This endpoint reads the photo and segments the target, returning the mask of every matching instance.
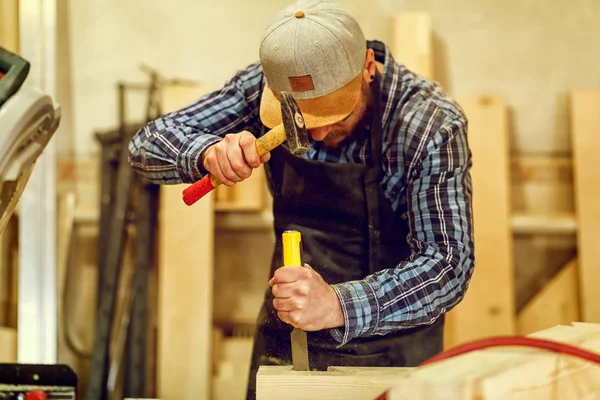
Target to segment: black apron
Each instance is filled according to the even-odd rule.
[[[292,155],[284,144],[271,152],[271,160],[265,165],[273,200],[274,226],[276,243],[269,277],[273,276],[275,270],[283,266],[281,235],[286,230],[297,230],[301,232],[302,244],[302,262],[307,263],[330,284],[359,280],[382,269],[392,268],[412,254],[407,242],[408,229],[405,206],[394,212],[389,201],[385,198],[380,184],[382,176],[381,162],[382,144],[381,119],[381,99],[379,83],[377,78],[371,85],[373,97],[372,120],[370,124],[371,154],[371,165],[348,163],[332,163],[308,160]],[[326,370],[330,366],[415,366],[443,350],[443,316],[432,325],[400,330],[394,333],[355,338],[341,348],[328,331],[307,332],[310,368],[316,370]],[[260,365],[291,365],[290,333],[294,327],[280,321],[272,304],[273,297],[269,287],[258,318],[249,379],[247,399],[255,399],[256,374]]]

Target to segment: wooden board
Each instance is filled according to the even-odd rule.
[[[5,228],[0,234],[0,326],[4,326],[16,328],[17,324],[16,318],[17,312],[17,287],[18,261],[15,254],[18,250],[18,217],[14,214],[9,220]]]
[[[600,91],[595,92],[579,92],[571,94],[571,132],[573,152],[573,162],[576,210],[578,227],[578,233],[577,237],[579,264],[579,279],[581,294],[581,307],[583,321],[600,322],[600,291],[597,286],[600,281],[600,247],[597,242],[600,235],[600,170],[597,163],[600,158]]]
[[[163,400],[191,399],[206,400],[210,398],[211,366],[212,362],[211,353],[213,289],[214,228],[214,199],[213,192],[189,208],[182,202],[182,191],[187,185],[163,185],[161,189],[159,219],[158,306],[157,383],[157,397]],[[165,91],[164,110],[173,110],[190,102],[202,93],[202,88],[175,87]]]
[[[217,211],[225,212],[232,211],[259,211],[264,210],[267,204],[266,198],[268,194],[267,189],[266,177],[263,166],[254,170],[249,178],[231,187],[221,185],[216,188],[216,202],[215,207]]]
[[[257,374],[257,387],[256,400],[301,400],[305,399],[336,400],[340,399],[349,400],[371,400],[393,385],[402,377],[411,373],[413,369],[409,368],[385,367],[331,367],[326,371],[293,371],[291,366],[261,366]]]
[[[222,230],[217,227],[216,236],[218,243],[215,249],[214,291],[219,294],[219,302],[214,304],[213,311],[215,322],[225,323],[254,324],[258,316],[268,282],[272,251],[275,239],[272,230],[266,231]]]
[[[523,213],[539,213],[543,214],[566,213],[572,213],[574,208],[573,199],[573,173],[571,156],[548,156],[544,155],[534,156],[512,155],[511,160],[511,180],[512,204],[513,210]]]
[[[0,0],[0,46],[16,54],[19,54],[19,0]]]
[[[158,321],[157,380],[157,394],[160,399],[171,400],[188,398],[201,400],[208,399],[210,394],[211,360],[213,261],[214,211],[212,193],[190,208],[182,202],[181,193],[183,185],[161,186],[159,222]]]
[[[13,328],[0,327],[0,363],[17,363],[17,342],[18,338],[17,334],[17,330]]]
[[[247,388],[247,384],[250,368],[251,356],[253,344],[253,336],[248,337],[227,337],[222,339],[221,344],[219,361],[215,370],[213,381],[213,399],[242,400],[246,400]]]
[[[513,213],[511,219],[511,228],[514,234],[561,234],[570,235],[575,233],[577,228],[577,222],[574,213],[547,213],[543,214],[523,213]]]
[[[524,335],[550,328],[557,325],[563,324],[567,325],[574,321],[579,321],[578,287],[577,276],[577,260],[575,259],[564,266],[558,274],[536,295],[518,315],[517,320],[517,324],[518,334]]]
[[[410,400],[436,400],[442,398],[446,400],[535,400],[558,399],[597,399],[600,394],[600,365],[558,353],[523,347],[503,347],[479,350],[415,369],[409,377],[399,379],[395,386],[383,400],[407,399],[406,394],[410,392]],[[529,336],[566,343],[600,353],[600,324],[575,324],[571,326],[558,326]]]
[[[469,121],[469,142],[473,155],[473,166],[472,171],[475,256],[476,262],[474,274],[465,297],[453,310],[448,313],[445,334],[445,348],[488,336],[514,333],[516,328],[515,318],[514,291],[513,249],[510,224],[510,192],[508,131],[506,105],[501,97],[461,96],[456,99],[464,109]]]
[[[432,23],[430,14],[420,12],[402,12],[393,16],[393,28],[391,46],[391,51],[393,56],[396,61],[407,66],[407,68],[416,73],[428,78],[433,78],[433,56],[432,33]]]

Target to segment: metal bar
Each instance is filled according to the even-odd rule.
[[[18,362],[23,363],[57,363],[57,298],[56,263],[56,157],[54,141],[51,141],[41,155],[20,201],[18,326]],[[25,85],[40,88],[51,96],[55,96],[56,88],[55,76],[56,40],[56,0],[20,0],[19,7],[20,43],[20,55],[31,63],[31,70]]]
[[[135,299],[132,322],[130,333],[128,360],[125,383],[125,396],[131,398],[143,398],[149,395],[146,391],[145,373],[148,325],[149,318],[148,311],[148,287],[149,271],[152,267],[154,249],[156,248],[155,237],[157,223],[156,208],[155,204],[158,196],[158,189],[157,185],[141,182],[136,228],[136,252]]]
[[[125,95],[123,86],[119,86],[120,110],[120,127],[121,151],[117,179],[117,185],[114,208],[110,216],[110,232],[107,243],[105,243],[106,249],[98,249],[107,252],[104,266],[102,271],[103,277],[102,293],[96,321],[93,356],[86,395],[86,400],[101,400],[106,398],[107,388],[106,384],[108,376],[108,359],[112,322],[114,318],[118,284],[127,237],[127,220],[131,198],[130,193],[134,177],[132,169],[128,166],[128,145],[129,139],[124,122],[125,118],[124,99]]]
[[[114,140],[106,134],[98,134],[97,138],[102,147],[100,199],[100,213],[99,230],[97,242],[98,244],[97,248],[101,249],[105,247],[109,240],[110,230],[111,205],[114,204],[116,193],[116,184],[119,156],[119,151],[115,151],[115,147]],[[97,284],[97,304],[99,308],[103,284],[102,280],[106,257],[106,251],[97,251],[97,258],[98,279]]]

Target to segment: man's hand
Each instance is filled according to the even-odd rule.
[[[282,267],[277,270],[269,282],[274,297],[273,304],[278,313],[278,317],[284,322],[306,331],[313,331],[344,326],[344,316],[338,296],[331,286],[324,281],[322,277],[307,264],[302,267]]]
[[[256,139],[249,131],[243,131],[236,134],[228,134],[219,142],[207,148],[202,155],[201,161],[204,168],[226,186],[233,186],[234,184],[250,177],[253,168],[257,168],[263,163],[267,162],[270,158],[270,152],[259,158],[255,143]]]

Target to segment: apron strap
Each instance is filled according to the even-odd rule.
[[[380,84],[380,73],[377,71],[375,80],[371,83],[373,110],[371,124],[370,141],[371,139],[371,167],[367,169],[363,177],[364,181],[367,209],[369,224],[368,228],[369,236],[369,273],[372,274],[379,271],[379,262],[380,254],[379,243],[381,234],[380,215],[380,184],[382,171],[381,166],[382,138],[382,106]]]
[[[380,73],[377,71],[375,78],[371,85],[372,90],[373,108],[373,115],[371,123],[371,153],[372,167],[381,170],[382,135],[383,137],[382,128],[382,102],[380,84]]]

